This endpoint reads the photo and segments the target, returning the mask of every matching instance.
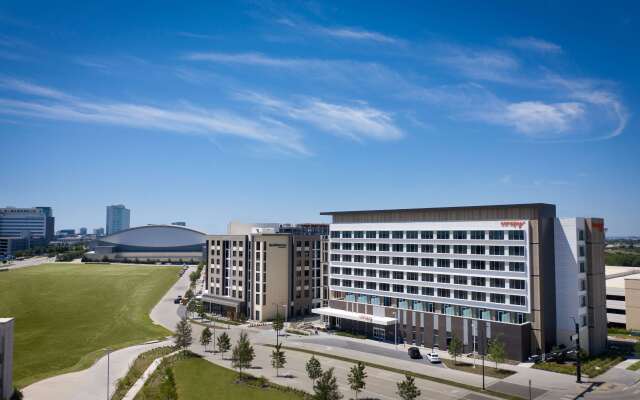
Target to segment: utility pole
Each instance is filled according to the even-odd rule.
[[[529,379],[529,400],[532,400],[532,392],[531,383],[531,379]]]
[[[580,345],[579,328],[579,324],[574,320],[575,327],[576,345],[576,382],[578,383],[582,383],[581,376],[581,349]]]

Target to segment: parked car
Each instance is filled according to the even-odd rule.
[[[180,295],[175,299],[174,300],[174,304],[180,304],[182,301],[182,296]]]
[[[442,362],[441,361],[438,354],[436,353],[428,353],[426,356],[428,361],[433,364],[438,363]]]
[[[422,357],[422,356],[418,348],[416,347],[409,347],[408,352],[409,357],[412,359],[421,359]]]

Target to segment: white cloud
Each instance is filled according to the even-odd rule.
[[[56,90],[16,80],[3,80],[3,88],[16,92],[37,97],[26,100],[18,100],[7,98],[0,98],[0,113],[4,114],[85,123],[109,124],[137,128],[206,136],[215,136],[222,135],[239,137],[271,145],[276,149],[290,153],[305,155],[309,154],[297,132],[285,124],[267,119],[248,118],[223,110],[213,110],[192,106],[166,107],[107,101],[88,101],[68,95]],[[37,99],[45,96],[45,100]]]
[[[562,53],[562,47],[554,43],[537,38],[533,37],[521,37],[519,38],[509,38],[506,42],[508,45],[517,48],[545,53]]]
[[[494,50],[481,50],[449,45],[444,45],[440,55],[434,59],[440,63],[448,67],[452,70],[468,78],[475,79],[499,82],[513,82],[512,73],[519,68],[519,61],[510,55],[500,51]]]
[[[311,29],[321,34],[337,38],[366,41],[370,41],[387,44],[396,44],[400,42],[398,39],[376,32],[358,29],[359,28],[347,27],[335,27],[333,28],[316,26]]]
[[[392,116],[388,113],[370,106],[365,103],[353,105],[334,104],[314,98],[303,98],[298,101],[291,103],[253,92],[247,92],[236,95],[240,99],[250,101],[260,106],[263,111],[272,113],[281,118],[288,118],[310,124],[320,130],[337,135],[349,137],[356,140],[370,139],[379,140],[394,140],[403,137],[403,131],[396,126]]]
[[[259,53],[228,53],[206,52],[192,52],[194,53],[189,53],[184,56],[185,59],[195,61],[206,61],[227,64],[240,64],[273,67],[285,67],[289,68],[294,67],[299,67],[314,62],[313,60],[288,58],[278,58],[272,57]]]
[[[526,101],[508,104],[500,114],[492,116],[496,122],[503,123],[512,126],[518,131],[525,134],[535,136],[546,136],[550,134],[557,134],[567,132],[573,125],[576,120],[584,115],[584,105],[575,102],[555,103],[545,103],[538,101]]]

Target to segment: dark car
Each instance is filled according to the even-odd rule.
[[[411,359],[422,359],[422,356],[418,348],[416,347],[410,347],[408,350],[408,354]]]
[[[182,300],[182,296],[180,295],[175,299],[174,300],[174,304],[180,304]]]

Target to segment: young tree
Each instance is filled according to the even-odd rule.
[[[400,398],[404,400],[413,400],[421,396],[421,392],[416,386],[414,377],[405,374],[405,380],[397,383],[397,393]]]
[[[312,356],[306,364],[306,371],[308,376],[312,381],[314,386],[315,386],[315,382],[322,374],[323,373],[320,362],[312,355]]]
[[[242,379],[242,369],[250,368],[255,355],[254,349],[251,345],[246,332],[241,332],[240,336],[235,346],[232,351],[232,364],[233,368],[237,368],[239,372],[239,378]]]
[[[284,325],[284,320],[282,316],[278,313],[277,312],[276,316],[273,321],[272,326],[274,330],[276,333],[276,346],[279,342],[278,340],[279,336],[279,332],[283,329]]]
[[[276,370],[276,376],[279,376],[279,369],[284,367],[286,363],[286,359],[284,351],[281,351],[281,344],[279,343],[272,352],[271,359],[272,357],[272,365]]]
[[[184,318],[178,322],[176,326],[176,330],[173,336],[176,347],[185,351],[189,348],[193,341],[192,334],[192,330],[191,326],[187,320]]]
[[[188,300],[191,300],[194,296],[193,292],[191,288],[189,288],[186,292],[184,297]]]
[[[206,314],[204,308],[203,302],[200,300],[196,300],[196,308],[195,310],[199,318],[204,319],[205,319]]]
[[[206,351],[207,346],[211,343],[212,339],[212,335],[211,331],[208,326],[202,331],[200,339],[200,343],[204,348],[206,353],[207,349]]]
[[[495,362],[496,366],[496,369],[498,369],[498,363],[504,362],[506,358],[506,349],[504,343],[497,337],[489,342],[488,351],[488,358]]]
[[[358,393],[364,389],[366,385],[365,380],[367,376],[364,363],[359,362],[351,368],[348,377],[348,381],[350,388],[354,391],[356,400],[358,397]]]
[[[454,360],[454,364],[458,363],[457,362],[457,357],[462,353],[463,343],[455,336],[453,336],[451,341],[448,347],[448,353],[452,356]]]
[[[194,286],[199,277],[199,273],[195,271],[192,271],[189,275],[190,283],[191,281],[191,286]]]
[[[195,314],[197,307],[196,299],[195,301],[192,297],[187,304],[187,308],[188,316],[189,317],[191,318],[194,312]]]
[[[336,378],[334,375],[334,369],[333,367],[328,370],[322,373],[321,375],[314,385],[314,400],[339,400],[344,396],[339,392]]]
[[[224,359],[224,354],[228,351],[230,350],[231,346],[230,339],[227,333],[223,332],[220,336],[218,336],[217,342],[218,350],[221,354],[222,355],[222,359]]]

